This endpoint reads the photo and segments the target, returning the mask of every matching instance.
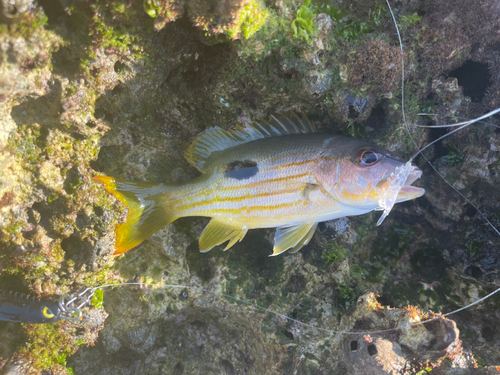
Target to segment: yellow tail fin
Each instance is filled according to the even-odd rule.
[[[164,226],[174,221],[177,217],[167,210],[166,199],[167,195],[172,188],[161,184],[128,181],[105,176],[93,177],[93,179],[103,184],[106,188],[108,192],[112,194],[124,204],[129,210],[126,222],[117,225],[115,229],[116,237],[116,250],[114,254],[117,255],[125,252],[140,244],[152,234]]]

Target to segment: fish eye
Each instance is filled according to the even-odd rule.
[[[361,148],[363,149],[358,150],[355,160],[356,160],[356,163],[363,167],[368,167],[372,166],[378,162],[382,157],[382,155],[370,149],[365,148]]]
[[[374,152],[370,151],[365,151],[362,155],[361,160],[363,165],[371,165],[375,164],[378,160],[378,157]]]

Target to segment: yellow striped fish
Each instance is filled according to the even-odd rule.
[[[132,182],[105,176],[95,177],[111,193],[129,208],[127,222],[116,226],[116,255],[125,252],[139,244],[160,228],[181,217],[202,216],[213,218],[202,232],[199,242],[200,251],[205,252],[228,241],[226,249],[241,241],[249,229],[277,227],[272,256],[290,249],[294,252],[307,244],[312,237],[319,222],[352,215],[358,215],[382,208],[379,203],[391,183],[391,174],[405,164],[387,150],[367,142],[348,137],[317,133],[314,124],[305,118],[301,119],[293,114],[289,118],[283,117],[226,130],[217,127],[208,129],[197,137],[186,151],[185,158],[203,174],[184,185],[175,186],[158,183]],[[397,196],[396,203],[420,197],[425,189],[410,186],[422,174],[415,166]]]

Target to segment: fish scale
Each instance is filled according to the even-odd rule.
[[[290,151],[296,145],[284,144],[282,150],[278,153],[259,153],[262,149],[269,150],[269,143],[256,148],[246,147],[246,149],[220,151],[220,157],[206,167],[214,172],[209,181],[204,180],[194,185],[189,185],[180,191],[173,209],[183,216],[227,216],[234,220],[240,219],[249,229],[262,227],[262,218],[267,218],[266,227],[275,227],[287,223],[294,215],[303,214],[303,208],[308,202],[300,195],[307,183],[314,180],[308,171],[311,165],[318,160],[318,146],[316,141],[310,146],[308,151],[297,150]],[[223,171],[224,163],[238,158],[254,160],[258,166],[259,172],[250,178],[241,180],[225,177]],[[275,142],[273,149],[280,146],[280,142]],[[212,186],[217,186],[215,195]]]

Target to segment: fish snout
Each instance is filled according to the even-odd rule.
[[[422,170],[414,165],[413,168],[410,172],[404,184],[398,194],[397,202],[400,202],[415,199],[424,195],[426,189],[411,185],[422,176]]]

